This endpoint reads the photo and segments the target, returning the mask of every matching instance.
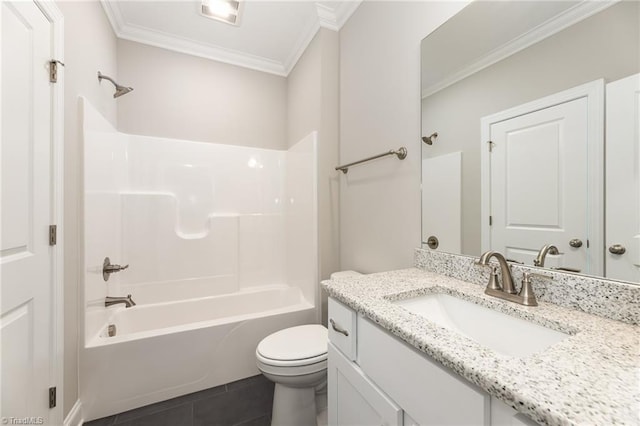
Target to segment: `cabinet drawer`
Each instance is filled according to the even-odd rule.
[[[330,426],[370,426],[374,425],[395,426],[401,426],[403,417],[402,409],[364,375],[360,368],[341,354],[333,345],[329,343],[328,352],[328,422]]]
[[[357,316],[354,310],[329,297],[328,306],[328,333],[330,342],[334,344],[350,361],[355,361],[356,357],[356,320]]]
[[[407,414],[416,423],[422,426],[437,425],[488,425],[490,420],[490,396],[471,384],[387,332],[363,317],[358,317],[358,340],[357,345],[358,363],[366,375],[392,398]]]

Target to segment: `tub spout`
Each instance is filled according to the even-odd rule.
[[[122,303],[126,305],[124,306],[127,308],[137,305],[136,304],[132,299],[130,293],[127,297],[111,297],[107,296],[105,300],[105,307],[109,307],[109,306]]]

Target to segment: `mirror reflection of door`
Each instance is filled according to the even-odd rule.
[[[606,90],[606,237],[606,277],[640,283],[640,73],[608,84]]]
[[[482,118],[482,140],[488,155],[483,156],[483,175],[482,196],[484,229],[482,241],[483,250],[495,250],[505,254],[507,258],[533,265],[541,248],[549,243],[556,246],[559,254],[548,254],[544,260],[544,267],[566,268],[592,274],[602,274],[602,252],[597,222],[590,222],[589,213],[602,210],[602,197],[598,194],[601,189],[589,181],[589,169],[595,165],[600,168],[603,161],[593,162],[602,144],[603,81],[599,80]],[[572,241],[580,240],[584,243],[578,247]]]

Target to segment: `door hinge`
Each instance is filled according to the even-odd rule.
[[[489,219],[489,226],[492,226],[492,217],[490,214]]]
[[[57,243],[57,225],[50,225],[49,228],[49,245],[52,246],[56,245]]]
[[[489,140],[488,142],[487,140],[487,144],[489,152],[492,152],[493,150],[493,146],[494,148],[495,144],[494,142]]]
[[[56,391],[56,387],[50,387],[49,390],[49,408],[53,408],[56,407],[57,401]]]
[[[56,83],[57,81],[58,64],[65,66],[65,64],[60,61],[56,60],[53,60],[49,61],[50,66],[49,69],[49,74],[50,82],[52,83]]]

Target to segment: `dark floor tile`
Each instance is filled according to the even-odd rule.
[[[224,384],[216,387],[193,393],[174,398],[145,406],[117,414],[115,424],[119,425],[133,419],[145,416],[185,404],[188,404],[196,400],[206,398],[219,393],[227,391]]]
[[[114,424],[116,417],[115,415],[111,416],[110,416],[98,419],[83,423],[83,426],[111,426]]]
[[[193,402],[202,399],[208,398],[215,395],[226,392],[226,385],[222,385],[200,391],[185,395],[181,397],[186,401]]]
[[[131,420],[123,423],[119,423],[118,426],[193,426],[193,408],[192,404],[185,404],[162,411],[140,417]]]
[[[194,426],[228,426],[270,415],[273,401],[273,393],[274,385],[270,381],[257,379],[252,385],[240,387],[212,397],[194,402],[194,410],[193,414]]]
[[[233,382],[227,384],[227,391],[231,391],[235,390],[249,386],[259,385],[260,384],[269,383],[269,381],[264,375],[261,374],[254,376],[243,379]]]
[[[270,426],[271,422],[270,417],[268,416],[261,416],[261,417],[254,419],[249,420],[235,425],[233,426]]]

